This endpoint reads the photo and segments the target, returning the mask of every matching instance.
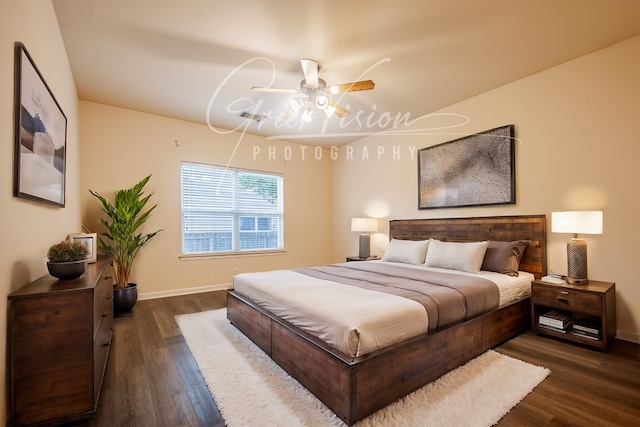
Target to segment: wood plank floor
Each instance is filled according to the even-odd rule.
[[[223,421],[174,320],[175,315],[222,308],[226,301],[226,292],[220,291],[137,302],[132,317],[115,319],[115,330],[97,414],[90,420],[75,425],[80,426],[115,427],[134,426],[172,427],[225,426]],[[549,368],[553,373],[499,422],[500,427],[523,426],[623,426],[640,425],[640,345],[618,340],[614,341],[608,352],[604,353],[543,337],[527,332],[498,347],[497,351],[524,361]]]

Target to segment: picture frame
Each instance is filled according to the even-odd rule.
[[[68,235],[68,242],[80,242],[86,245],[88,249],[87,260],[88,263],[95,263],[97,260],[97,233],[77,233]]]
[[[65,208],[65,200],[66,150],[67,118],[23,43],[15,42],[14,85],[14,196],[45,204]]]
[[[419,209],[427,209],[505,204],[515,204],[515,152],[514,125],[507,125],[422,149],[418,153]]]

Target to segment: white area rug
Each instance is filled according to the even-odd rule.
[[[342,421],[226,320],[226,309],[176,316],[176,321],[228,427],[265,426],[345,426]],[[475,359],[359,422],[355,426],[492,426],[549,375],[550,371],[490,350]]]

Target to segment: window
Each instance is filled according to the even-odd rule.
[[[247,251],[276,250],[283,249],[283,196],[281,175],[262,173],[201,164],[181,163],[182,254],[229,253]]]

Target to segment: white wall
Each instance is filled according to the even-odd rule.
[[[368,137],[351,145],[356,155],[368,148],[370,160],[347,160],[344,149],[334,167],[334,261],[357,252],[357,237],[348,231],[348,218],[365,215],[380,217],[385,228],[373,238],[372,249],[379,251],[386,244],[388,219],[529,214],[546,214],[549,221],[551,211],[570,210],[604,210],[604,235],[584,236],[588,242],[589,278],[616,282],[618,331],[619,338],[640,342],[640,289],[637,270],[640,257],[638,215],[640,200],[637,186],[640,181],[638,130],[637,124],[640,111],[640,36],[448,107],[438,112],[452,115],[424,119],[415,124],[411,129],[430,128],[455,123],[455,115],[468,118],[468,124],[457,128],[432,130],[420,134]],[[419,149],[507,124],[514,124],[516,129],[516,175],[517,203],[513,205],[448,209],[418,210],[417,159],[409,156],[409,146]],[[548,233],[549,269],[566,274],[566,241],[572,236]],[[400,147],[401,158],[392,159],[392,146]],[[386,152],[377,160],[378,146]]]
[[[82,151],[81,158],[81,193],[83,222],[92,231],[100,231],[99,224],[100,213],[98,202],[87,190],[92,189],[111,199],[116,190],[130,187],[148,174],[153,174],[147,190],[156,192],[152,200],[159,205],[145,227],[146,231],[163,230],[141,250],[135,262],[131,279],[137,283],[141,299],[215,288],[225,288],[230,286],[235,269],[244,272],[322,264],[329,261],[331,239],[329,233],[331,225],[330,164],[325,155],[320,161],[308,152],[306,162],[296,155],[285,161],[285,147],[290,146],[295,154],[299,149],[297,145],[239,133],[219,134],[202,125],[84,101],[80,102]],[[261,171],[282,173],[284,177],[285,227],[285,253],[266,256],[236,256],[200,258],[192,260],[181,260],[180,169],[180,161],[199,162]],[[270,158],[269,149],[275,149],[275,155]]]
[[[0,1],[0,100],[0,183],[0,237],[0,271],[2,295],[5,299],[8,294],[46,273],[46,252],[51,245],[66,238],[67,234],[80,231],[79,171],[77,95],[53,7],[49,1],[36,0]],[[13,108],[14,45],[16,41],[23,42],[67,117],[66,208],[58,208],[13,197],[14,113]],[[3,304],[0,309],[0,341],[3,349],[6,342],[7,305]],[[6,386],[0,387],[0,402],[6,402]],[[0,407],[0,421],[7,418],[6,408],[3,403]],[[6,366],[6,351],[0,351],[0,366]],[[0,384],[6,384],[6,369],[0,369]]]

